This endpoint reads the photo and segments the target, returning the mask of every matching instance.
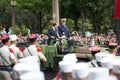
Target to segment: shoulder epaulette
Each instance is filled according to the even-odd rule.
[[[26,47],[22,50],[25,51],[23,50],[28,49]]]
[[[22,52],[23,52],[23,49],[20,47],[17,48]]]
[[[13,49],[11,48],[9,48],[9,52],[14,53]]]
[[[39,52],[42,52],[42,49],[41,48],[37,48],[38,53]]]

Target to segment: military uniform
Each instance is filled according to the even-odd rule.
[[[23,55],[24,57],[31,56],[38,56],[39,60],[41,60],[42,59],[45,63],[46,59],[46,58],[42,52],[41,48],[37,48],[36,46],[37,44],[36,39],[38,38],[34,35],[32,35],[29,37],[31,44],[31,45],[23,51]]]
[[[114,73],[117,78],[117,80],[120,80],[120,57],[118,56],[117,55],[113,61],[112,59],[112,64],[113,68],[112,68]]]
[[[69,29],[67,25],[66,24],[66,18],[62,18],[61,21],[63,23],[58,26],[58,32],[60,36],[61,37],[65,35],[67,39],[70,37]]]
[[[43,54],[41,49],[40,48],[36,48],[36,46],[34,45],[30,45],[29,47],[25,49],[23,53],[24,57],[31,56],[38,56],[40,60],[41,59],[45,57],[44,54]]]
[[[89,67],[99,67],[99,65],[96,59],[95,58],[95,54],[99,52],[100,52],[100,48],[102,47],[99,46],[92,46],[94,47],[90,47],[91,54],[93,55],[94,59],[89,62],[88,63]]]
[[[4,36],[1,38],[4,45],[2,45],[4,46],[0,48],[0,80],[12,80],[11,75],[11,66],[13,62],[15,64],[14,60],[15,61],[17,62],[13,53],[13,50],[10,48],[8,48],[9,43],[10,45],[9,40],[9,36],[5,36],[7,35]]]
[[[17,47],[13,44],[9,46],[11,47],[9,48],[12,48],[14,52],[14,54],[17,60],[20,60],[18,59],[23,58],[23,54],[18,47]]]
[[[0,48],[0,55],[2,56],[0,62],[1,65],[5,65],[5,66],[11,65],[12,63],[11,59],[14,59],[15,58],[14,53],[10,51],[12,49],[8,48],[9,47],[4,45],[2,48]],[[4,57],[2,58],[2,57]],[[4,59],[3,59],[4,58]]]
[[[20,52],[20,50],[17,46],[16,48],[17,41],[15,40],[17,40],[17,36],[15,35],[11,35],[9,36],[10,38],[11,43],[10,48],[13,49],[14,54],[17,60],[20,60],[18,59],[23,58],[23,54],[21,50]]]
[[[99,67],[96,60],[94,59],[89,62],[88,63],[89,67]]]

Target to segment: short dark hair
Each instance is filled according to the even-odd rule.
[[[51,25],[54,26],[58,24],[54,23]]]

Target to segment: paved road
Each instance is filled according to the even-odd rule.
[[[56,74],[56,71],[50,70],[45,70],[43,71],[45,75],[45,80],[53,80],[51,79],[55,78]]]

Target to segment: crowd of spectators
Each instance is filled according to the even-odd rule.
[[[89,33],[89,37],[88,35],[85,35],[84,37],[80,35],[78,35],[80,34],[76,31],[71,32],[69,37],[67,37],[64,35],[57,37],[52,37],[51,39],[50,32],[48,36],[48,34],[42,34],[36,33],[38,44],[39,42],[39,45],[45,44],[50,45],[57,45],[59,51],[59,49],[61,49],[66,48],[63,50],[69,50],[72,48],[70,47],[77,46],[86,46],[91,47],[95,45],[99,45],[101,46],[108,47],[108,45],[110,42],[117,43],[116,38],[116,36],[112,30],[109,30],[107,34],[101,34],[93,33]],[[29,35],[23,36],[22,32],[20,32],[18,36],[17,34],[18,38],[17,42],[20,43],[29,42],[29,38],[28,40]],[[5,29],[4,27],[0,34],[0,38],[1,37],[6,34],[8,34],[5,30]],[[62,54],[61,50],[60,53],[61,54]],[[65,44],[67,45],[64,45]],[[65,47],[66,46],[68,47]]]

